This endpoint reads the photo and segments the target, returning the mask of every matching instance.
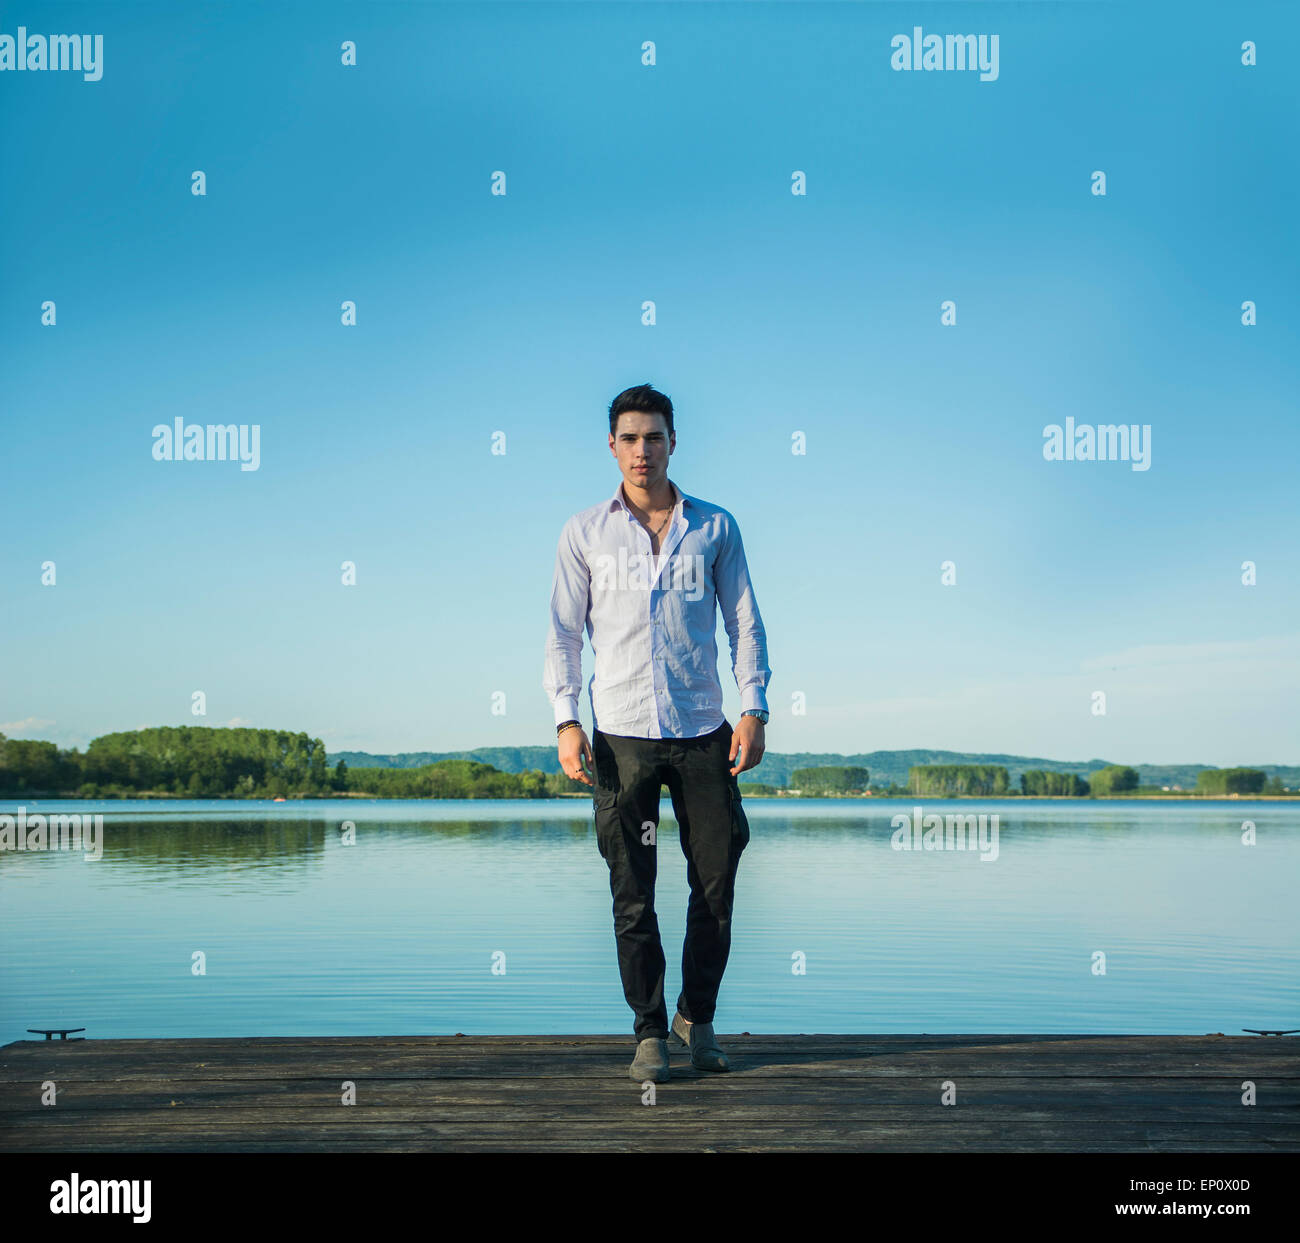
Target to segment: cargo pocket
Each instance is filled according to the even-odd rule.
[[[609,834],[617,827],[619,819],[618,802],[618,791],[597,786],[593,793],[593,806],[597,846],[599,852],[608,862],[607,843]]]
[[[746,815],[742,805],[742,797],[734,777],[728,785],[728,796],[730,819],[730,843],[733,854],[739,855],[749,843],[750,833]]]

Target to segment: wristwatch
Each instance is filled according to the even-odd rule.
[[[758,717],[763,724],[767,724],[769,720],[769,714],[767,711],[753,709],[755,710],[746,710],[741,713],[741,716],[750,715]]]

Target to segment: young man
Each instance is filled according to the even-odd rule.
[[[681,492],[666,476],[668,458],[675,449],[672,402],[647,384],[621,392],[609,407],[609,446],[623,477],[612,498],[573,515],[561,531],[554,574],[544,685],[555,711],[560,763],[565,774],[592,786],[597,846],[609,869],[617,950],[624,995],[634,1014],[638,1050],[628,1072],[633,1080],[667,1081],[669,1032],[664,995],[665,963],[654,906],[657,824],[662,783],[668,786],[687,864],[690,895],[682,960],[682,987],[671,1029],[674,1046],[686,1046],[697,1069],[727,1071],[730,1063],[713,1036],[714,1007],[729,953],[735,876],[749,833],[736,775],[758,764],[764,752],[768,681],[766,639],[737,523],[726,509]],[[715,635],[717,606],[721,606],[743,710],[734,731],[723,715]],[[591,640],[596,666],[589,686],[594,746],[577,721],[584,626]]]

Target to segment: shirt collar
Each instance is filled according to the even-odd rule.
[[[609,504],[610,513],[621,507],[630,517],[634,517],[624,498],[622,480],[621,477]],[[690,506],[693,500],[679,488],[674,482],[669,480],[673,487],[675,495],[680,501],[683,507]]]

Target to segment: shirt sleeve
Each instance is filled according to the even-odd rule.
[[[587,562],[579,543],[575,520],[571,518],[562,530],[558,543],[550,603],[550,621],[545,654],[543,686],[553,705],[556,725],[572,719],[579,719],[578,704],[581,691],[583,635],[590,607],[590,574]]]
[[[740,694],[742,711],[752,709],[768,711],[766,692],[771,676],[768,661],[765,631],[749,575],[741,534],[734,517],[725,512],[726,533],[714,567],[715,587],[730,645],[733,671]]]

